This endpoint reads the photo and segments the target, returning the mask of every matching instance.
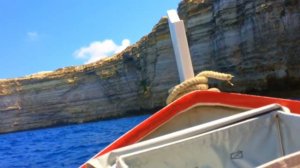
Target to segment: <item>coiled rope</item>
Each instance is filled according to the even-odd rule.
[[[177,99],[182,96],[192,91],[199,90],[204,90],[219,91],[219,89],[215,88],[210,88],[209,90],[208,83],[208,78],[213,78],[218,80],[227,81],[230,85],[234,85],[229,81],[235,76],[233,76],[230,74],[221,73],[213,71],[203,71],[201,72],[193,78],[187,80],[176,86],[171,89],[170,88],[168,99],[167,97],[166,103],[169,104]]]

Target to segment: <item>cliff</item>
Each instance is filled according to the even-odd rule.
[[[30,75],[22,78],[0,80],[0,133],[16,131],[72,123],[80,123],[95,120],[154,110],[165,105],[168,89],[179,82],[177,70],[169,33],[167,19],[163,17],[154,27],[152,31],[138,42],[119,54],[92,64],[75,67],[68,67],[49,72]],[[213,70],[234,74],[234,87],[230,87],[224,83],[211,82],[223,90],[241,92],[274,90],[287,90],[300,88],[300,74],[298,70],[300,66],[300,28],[300,0],[276,0],[272,1],[260,0],[249,1],[245,0],[186,0],[179,3],[178,11],[181,18],[185,23],[195,73],[205,70]]]

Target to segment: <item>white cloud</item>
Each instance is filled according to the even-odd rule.
[[[27,32],[27,36],[29,40],[33,41],[38,40],[39,36],[40,35],[36,32]]]
[[[110,39],[107,39],[103,41],[95,41],[89,44],[89,46],[85,47],[83,47],[75,51],[74,54],[75,57],[80,59],[84,59],[86,60],[85,64],[90,63],[97,61],[106,57],[113,56],[111,55],[116,54],[122,51],[127,47],[130,45],[130,41],[127,39],[125,39],[123,40],[121,45],[117,45],[114,41]]]

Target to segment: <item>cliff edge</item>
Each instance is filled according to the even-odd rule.
[[[72,123],[79,123],[106,118],[120,116],[137,112],[141,113],[145,111],[157,109],[165,105],[168,90],[179,82],[177,70],[169,33],[167,20],[164,16],[154,27],[152,31],[138,42],[121,53],[109,58],[91,64],[73,67],[62,68],[55,71],[35,74],[20,78],[0,80],[0,133],[16,131]],[[223,83],[211,82],[223,90],[241,92],[260,91],[276,89],[286,90],[300,88],[300,75],[299,71],[300,63],[300,9],[300,0],[276,0],[272,1],[260,0],[249,1],[227,0],[185,0],[179,4],[178,13],[185,23],[195,73],[205,70],[212,70],[229,73],[235,76],[233,82],[235,86],[231,87]]]

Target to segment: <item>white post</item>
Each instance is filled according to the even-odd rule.
[[[172,42],[175,55],[180,79],[181,83],[182,82],[190,78],[194,77],[193,67],[192,64],[189,49],[185,30],[184,23],[183,21],[179,19],[178,15],[176,10],[171,10],[167,11],[168,16],[169,26]]]

